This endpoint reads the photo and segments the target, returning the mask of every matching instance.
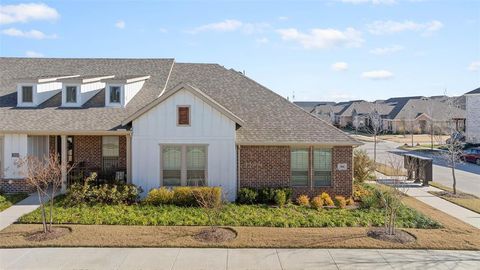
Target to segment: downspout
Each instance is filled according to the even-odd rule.
[[[240,171],[241,169],[240,170],[241,165],[240,160],[240,153],[241,147],[239,144],[237,147],[237,195],[240,190]]]

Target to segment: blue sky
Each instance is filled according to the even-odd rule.
[[[374,0],[282,1],[51,1],[38,2],[1,0],[0,5],[0,56],[59,57],[174,58],[179,62],[199,62],[216,63],[245,72],[250,77],[285,97],[295,95],[295,100],[328,100],[337,101],[353,99],[375,100],[396,96],[421,95],[441,95],[446,91],[450,95],[459,95],[480,86],[480,1]]]

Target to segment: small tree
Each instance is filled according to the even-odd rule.
[[[41,158],[34,156],[28,156],[18,161],[18,165],[26,179],[27,183],[36,189],[40,205],[43,228],[43,233],[48,233],[52,231],[54,198],[62,185],[62,166],[57,155],[55,154],[50,154],[52,155]],[[69,166],[65,169],[67,174],[75,166]],[[47,210],[49,213],[49,219],[47,222]]]
[[[359,182],[363,182],[374,177],[373,173],[375,172],[374,165],[375,165],[368,155],[366,151],[364,150],[359,149],[355,149],[354,154],[354,179]]]
[[[223,201],[222,190],[220,187],[203,187],[205,188],[200,188],[193,190],[193,194],[197,203],[200,207],[204,208],[208,218],[208,223],[210,227],[211,232],[215,232],[218,228],[216,223],[223,209],[224,203]]]
[[[373,161],[375,165],[377,162],[377,151],[378,135],[379,135],[384,131],[383,126],[383,121],[379,112],[378,106],[379,105],[375,103],[371,105],[371,108],[369,114],[367,115],[369,124],[367,126],[369,132],[373,135],[374,139],[374,157]]]

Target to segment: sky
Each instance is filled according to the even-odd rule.
[[[271,1],[141,1],[16,1],[0,0],[0,56],[17,57],[57,57],[76,58],[80,57],[123,58],[175,58],[177,62],[215,63],[244,72],[253,79],[281,95],[295,101],[342,101],[355,99],[374,100],[397,96],[422,95],[460,95],[480,86],[480,1],[379,0]]]

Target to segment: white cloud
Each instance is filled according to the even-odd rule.
[[[260,44],[265,44],[269,42],[269,39],[265,37],[257,39],[256,38],[256,42]]]
[[[344,71],[348,69],[348,64],[345,62],[337,62],[333,64],[332,64],[331,68],[333,69],[331,70],[338,71]]]
[[[297,42],[301,44],[304,48],[309,49],[324,49],[336,47],[360,47],[364,41],[361,33],[353,28],[348,28],[344,31],[329,28],[325,29],[315,28],[317,29],[312,29],[309,33],[305,33],[301,32],[294,28],[289,28],[287,29],[281,29],[277,30],[283,40]]]
[[[373,23],[366,25],[370,33],[375,35],[390,34],[406,31],[412,31],[421,32],[425,35],[429,35],[436,31],[440,30],[444,25],[439,21],[435,20],[429,22],[423,23],[417,23],[409,20],[401,22],[388,20],[390,21],[374,21]]]
[[[468,67],[468,70],[473,72],[478,71],[480,70],[480,61],[476,61],[472,62]]]
[[[35,20],[55,20],[60,17],[59,13],[54,9],[42,3],[26,3],[28,4],[6,5],[0,5],[0,24],[23,23]]]
[[[339,1],[344,3],[359,4],[367,4],[365,3],[377,5],[384,4],[394,4],[398,1],[394,0],[339,0]]]
[[[126,24],[123,20],[119,20],[115,23],[115,27],[119,29],[124,29],[126,25]]]
[[[53,34],[51,35],[47,35],[44,33],[35,29],[27,31],[23,31],[15,28],[9,28],[1,31],[2,34],[15,37],[29,38],[36,39],[53,39],[57,38],[57,35]]]
[[[389,71],[385,70],[372,70],[374,71],[363,72],[362,75],[363,78],[375,80],[382,80],[389,79],[393,77],[393,73]]]
[[[241,21],[228,19],[227,20],[220,22],[203,25],[196,28],[190,31],[191,33],[195,33],[209,31],[225,32],[229,32],[237,30],[241,28],[243,24]]]
[[[391,54],[397,52],[398,52],[404,49],[404,47],[399,45],[392,45],[394,46],[386,47],[375,48],[371,50],[370,49],[370,53],[377,55],[384,55]]]
[[[289,19],[289,17],[285,16],[282,16],[278,17],[278,20],[281,21],[285,21]]]
[[[26,51],[25,55],[26,57],[30,57],[35,58],[43,57],[45,56],[41,53],[33,51]]]

